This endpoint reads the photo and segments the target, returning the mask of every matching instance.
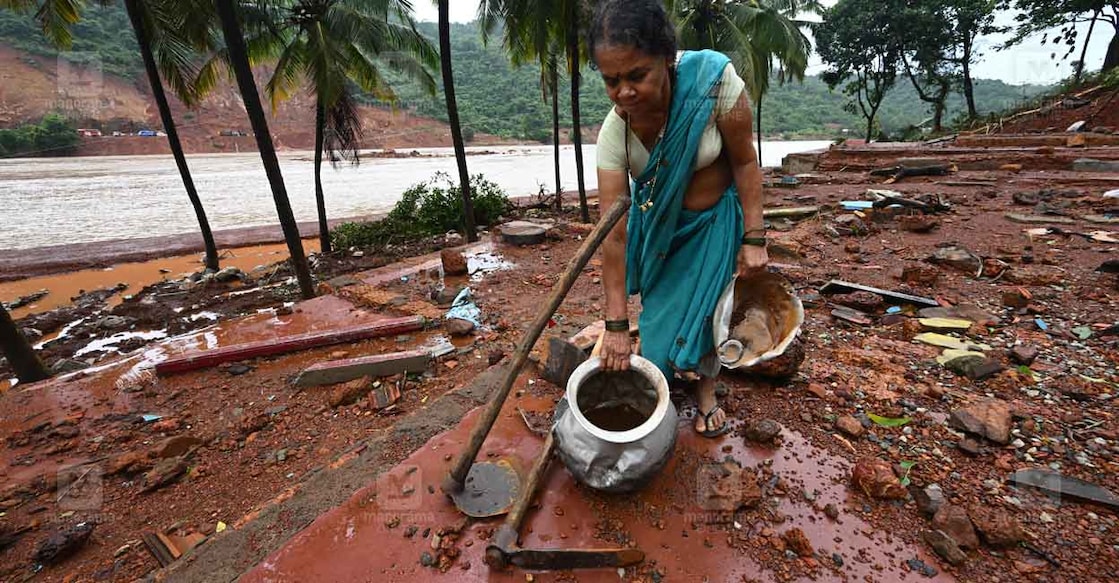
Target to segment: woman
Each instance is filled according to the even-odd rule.
[[[596,146],[600,208],[608,208],[635,180],[628,221],[615,227],[603,245],[603,283],[605,288],[607,329],[601,351],[606,370],[625,370],[632,348],[628,330],[627,295],[640,293],[642,308],[638,321],[642,356],[655,363],[670,380],[678,372],[685,378],[696,379],[696,431],[711,438],[729,430],[726,416],[716,401],[715,378],[721,368],[714,351],[712,316],[719,295],[734,276],[763,269],[768,261],[762,211],[761,173],[752,144],[752,115],[744,84],[725,55],[712,51],[685,51],[677,55],[675,32],[659,0],[607,0],[598,6],[590,29],[589,48],[595,66],[602,76],[614,106],[603,123]]]

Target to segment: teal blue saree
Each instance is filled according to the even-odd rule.
[[[695,370],[714,347],[712,315],[721,292],[734,275],[736,258],[743,232],[743,213],[733,183],[713,207],[699,212],[683,209],[683,200],[694,171],[694,163],[699,142],[715,106],[718,82],[729,59],[720,52],[706,50],[684,52],[679,61],[667,125],[662,139],[652,149],[646,169],[632,184],[632,202],[627,224],[626,286],[628,294],[640,294],[642,310],[638,319],[642,356],[655,363],[670,380],[676,370]]]

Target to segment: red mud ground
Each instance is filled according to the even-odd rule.
[[[714,442],[696,439],[685,420],[672,466],[639,496],[606,497],[574,485],[566,470],[555,462],[525,543],[564,546],[635,544],[647,553],[648,562],[626,573],[625,580],[921,580],[907,561],[917,557],[944,577],[968,581],[1100,581],[1114,579],[1119,566],[1115,512],[1078,502],[1052,499],[1002,483],[1012,470],[1056,464],[1064,472],[1114,489],[1119,462],[1119,421],[1115,416],[1117,340],[1099,333],[1119,317],[1116,276],[1092,271],[1116,253],[1117,246],[1059,234],[1030,238],[1003,214],[1038,210],[1013,205],[1011,195],[1049,187],[1076,191],[1048,199],[1049,208],[1074,216],[1114,211],[1098,198],[1104,189],[1071,173],[980,171],[878,187],[863,172],[821,174],[794,190],[767,190],[768,206],[828,205],[862,196],[868,185],[910,194],[941,193],[954,207],[929,235],[898,231],[895,220],[873,221],[870,235],[848,237],[832,234],[834,214],[773,227],[780,246],[771,256],[810,304],[801,338],[808,357],[798,375],[784,387],[727,374],[725,406],[736,424],[769,417],[784,426],[784,441],[774,448],[747,447],[736,432]],[[89,541],[76,555],[32,577],[36,580],[135,580],[160,568],[138,541],[145,528],[213,533],[218,520],[243,530],[253,528],[248,515],[363,439],[387,434],[397,417],[372,411],[367,401],[333,410],[325,403],[330,388],[296,391],[287,380],[301,368],[341,350],[352,356],[423,345],[436,331],[249,361],[252,371],[236,377],[219,368],[158,379],[143,376],[116,384],[135,360],[87,377],[16,388],[0,398],[0,431],[10,438],[0,448],[0,524],[7,530],[31,528],[4,552],[0,579],[25,580],[35,547],[57,527],[88,519],[99,523]],[[451,532],[459,521],[434,487],[470,421],[433,440],[375,484],[354,484],[354,497],[313,524],[258,566],[248,580],[309,580],[315,573],[339,580],[430,580],[439,572],[419,564],[422,551],[447,557],[448,577],[531,580],[523,574],[492,576],[478,558],[495,521],[467,524],[460,539]],[[487,274],[472,286],[487,322],[470,343],[406,383],[398,412],[421,411],[448,390],[466,385],[502,353],[509,354],[586,231],[575,225],[561,227],[548,243],[524,249],[501,245],[494,251],[515,267]],[[969,381],[936,365],[937,349],[910,341],[920,327],[913,318],[861,327],[836,321],[814,291],[833,277],[978,307],[992,317],[987,326],[974,326],[968,335],[993,347],[989,354],[1006,363],[1005,348],[1019,341],[1040,348],[1031,374],[1013,366],[987,381]],[[857,459],[917,462],[908,475],[917,489],[936,481],[952,504],[1002,511],[1022,525],[1030,546],[970,549],[963,567],[944,564],[919,538],[929,524],[913,503],[872,500],[848,487],[847,472]],[[147,495],[138,492],[142,476],[103,475],[100,500],[59,498],[56,467],[94,459],[108,469],[122,453],[148,451],[170,435],[200,437],[185,477]],[[694,517],[697,467],[728,454],[759,475],[763,500],[728,523]],[[261,314],[249,325],[219,322],[228,339],[401,314],[399,309],[359,307],[329,295],[289,315]],[[985,443],[977,458],[956,449],[962,435],[947,427],[948,413],[985,395],[1010,402],[1018,447]],[[910,287],[896,279],[904,266],[922,264],[938,245],[962,245],[991,263],[983,278],[938,266],[936,284]],[[594,262],[578,281],[546,334],[568,336],[601,316],[600,268]],[[517,417],[504,416],[485,452],[532,458],[539,446]],[[424,302],[439,279],[388,274],[371,279],[406,306]],[[544,413],[561,393],[529,367],[511,404]],[[904,429],[872,426],[862,438],[841,437],[833,427],[836,416],[860,413],[913,419]],[[396,496],[403,508],[369,503],[371,494],[399,486],[409,464],[418,465],[418,502]],[[1033,295],[1030,314],[1002,306],[1003,293],[1021,288]],[[789,554],[783,533],[802,529],[816,553]],[[542,580],[613,580],[618,574],[586,573],[534,574]],[[431,551],[430,537],[442,527],[459,556]],[[1118,230],[1076,219],[1065,231]],[[219,534],[198,550],[200,563],[224,538]],[[991,180],[991,186],[947,186],[937,182]],[[156,423],[136,424],[136,413],[166,414]],[[831,502],[840,510],[835,523],[822,510]],[[1084,341],[1071,331],[1084,326],[1093,334]],[[1050,330],[1040,331],[1033,318],[1041,317]]]

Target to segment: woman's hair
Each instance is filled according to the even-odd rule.
[[[604,0],[597,5],[590,27],[587,42],[590,58],[593,62],[597,47],[608,46],[630,47],[654,56],[661,56],[674,60],[676,56],[677,46],[675,31],[661,0]]]

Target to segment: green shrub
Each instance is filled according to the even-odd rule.
[[[439,172],[428,181],[419,183],[406,190],[393,208],[383,220],[372,222],[340,224],[331,233],[334,248],[342,249],[352,247],[379,247],[390,244],[421,239],[428,236],[440,235],[453,230],[461,233],[465,231],[464,211],[458,182],[445,172]],[[505,192],[479,173],[470,178],[471,192],[476,226],[490,225],[511,208],[511,204]]]

